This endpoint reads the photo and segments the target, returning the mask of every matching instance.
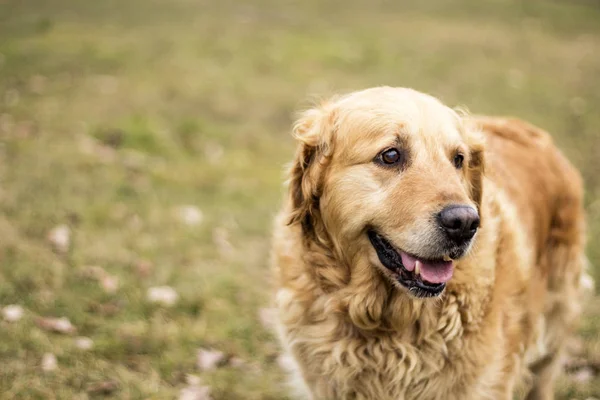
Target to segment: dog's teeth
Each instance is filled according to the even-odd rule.
[[[419,276],[420,274],[421,263],[420,261],[416,261],[414,269],[414,272],[415,276]]]
[[[447,262],[449,261],[453,261],[452,260],[448,255],[444,255],[443,260]]]

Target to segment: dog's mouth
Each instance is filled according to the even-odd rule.
[[[382,265],[392,273],[395,279],[409,290],[409,292],[417,297],[432,297],[440,295],[443,291],[447,283],[452,277],[454,269],[454,262],[447,256],[443,256],[438,259],[426,259],[414,256],[396,248],[387,240],[373,230],[369,230],[367,234],[375,250]]]

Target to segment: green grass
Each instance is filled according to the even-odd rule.
[[[518,116],[548,129],[586,178],[590,257],[596,279],[600,281],[600,131],[600,9],[594,1],[475,1],[371,2],[355,0],[326,2],[147,0],[80,2],[69,0],[6,0],[0,3],[0,306],[17,303],[27,310],[21,322],[0,322],[0,391],[4,398],[87,398],[89,385],[113,379],[118,385],[114,398],[173,398],[185,384],[185,374],[199,374],[216,399],[285,399],[282,376],[275,361],[277,342],[259,321],[258,310],[269,303],[269,236],[271,221],[282,197],[283,164],[291,158],[294,146],[289,132],[294,110],[307,106],[307,98],[383,84],[413,87],[437,96],[450,105],[466,105],[472,112]],[[35,317],[68,317],[82,335],[92,338],[96,346],[87,352],[76,348],[73,337],[43,331],[35,325]],[[589,359],[600,359],[600,299],[595,298],[582,324],[583,352]],[[199,372],[195,365],[197,348],[212,347],[248,361],[244,368],[225,367],[211,372]],[[561,399],[600,397],[599,377],[580,383],[564,376],[557,391]],[[181,300],[172,308],[147,304],[146,289],[165,284],[177,289]],[[89,265],[100,266],[120,280],[118,292],[110,295],[81,272]],[[72,229],[71,247],[67,253],[54,252],[47,238],[49,230],[64,223]],[[205,216],[198,226],[185,226],[176,216],[181,205],[196,205]],[[39,366],[46,351],[57,355],[58,370],[44,373]],[[140,275],[135,266],[147,259],[152,266],[150,273]]]

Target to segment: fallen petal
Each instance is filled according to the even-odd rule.
[[[197,225],[203,220],[203,215],[201,211],[197,207],[189,205],[179,207],[178,212],[179,217],[181,221],[188,225],[192,226]]]
[[[200,377],[197,375],[191,374],[187,374],[186,377],[186,383],[191,386],[197,386],[201,385],[202,381]]]
[[[70,244],[70,240],[71,232],[68,226],[63,224],[56,227],[51,230],[48,235],[48,238],[57,251],[62,252],[67,252],[69,248]]]
[[[197,365],[199,369],[204,371],[211,370],[215,369],[226,361],[224,353],[216,350],[200,349],[197,354]]]
[[[189,386],[181,389],[178,399],[181,400],[211,400],[210,393],[210,387],[206,386],[197,386]]]
[[[246,365],[246,362],[242,359],[239,357],[232,357],[229,361],[229,365],[235,368],[240,368]]]
[[[587,367],[583,368],[582,368],[577,371],[571,376],[573,380],[579,383],[583,383],[588,381],[594,378],[594,372],[591,368]]]
[[[87,337],[77,337],[75,340],[75,345],[78,349],[83,350],[88,350],[92,349],[94,344],[92,340],[93,339],[91,339]]]
[[[177,292],[171,287],[167,286],[160,286],[158,287],[152,287],[148,289],[147,294],[147,300],[150,302],[160,304],[167,306],[171,306],[175,304],[178,300],[179,296]]]
[[[49,331],[66,334],[72,334],[76,332],[76,329],[67,318],[64,317],[60,318],[36,318],[36,325],[40,328]]]
[[[118,290],[119,284],[118,278],[114,276],[109,275],[105,275],[100,281],[102,287],[106,293],[113,294]]]
[[[8,305],[2,309],[2,314],[5,321],[10,322],[15,322],[21,319],[23,315],[24,311],[22,307],[18,305]]]
[[[117,291],[119,286],[119,282],[118,278],[106,272],[102,267],[98,266],[86,266],[81,269],[81,274],[86,278],[98,281],[103,290],[109,294],[113,294]]]
[[[45,353],[42,358],[41,365],[41,367],[44,372],[48,372],[56,370],[58,365],[57,364],[57,360],[55,355],[51,353]]]

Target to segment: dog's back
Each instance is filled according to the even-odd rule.
[[[480,117],[474,119],[486,136],[486,174],[498,187],[502,188],[514,205],[520,224],[525,230],[528,242],[533,250],[533,270],[530,274],[528,302],[529,317],[523,329],[527,330],[533,345],[526,355],[525,360],[534,374],[534,386],[529,398],[550,398],[552,391],[551,382],[559,371],[559,359],[564,346],[564,338],[570,334],[578,317],[581,293],[580,283],[584,265],[584,215],[582,203],[583,187],[580,175],[554,145],[549,134],[534,126],[518,119]]]

